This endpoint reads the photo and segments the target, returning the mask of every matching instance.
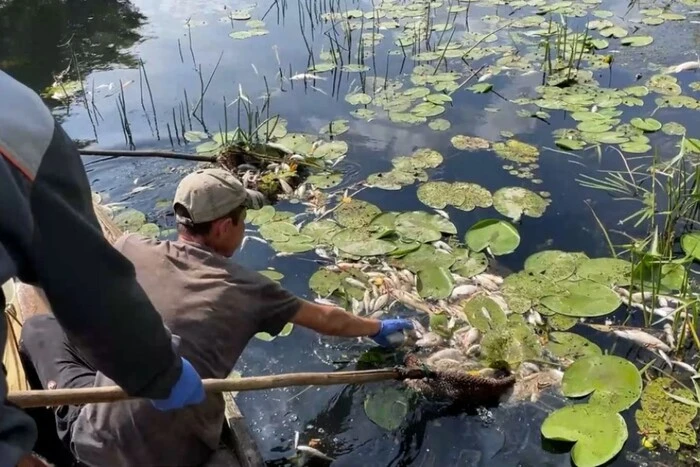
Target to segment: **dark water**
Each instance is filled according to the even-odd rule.
[[[442,116],[453,124],[448,132],[434,132],[425,125],[406,127],[380,118],[369,123],[347,115],[353,108],[342,99],[350,87],[359,85],[360,74],[347,74],[314,83],[325,95],[299,81],[279,83],[278,68],[304,73],[308,62],[296,2],[279,3],[259,2],[252,18],[264,17],[269,35],[240,41],[229,39],[230,23],[219,19],[244,4],[170,0],[0,1],[0,67],[38,91],[50,85],[75,54],[98,111],[89,115],[78,101],[67,107],[53,103],[55,113],[73,139],[88,141],[101,148],[127,148],[115,103],[120,82],[134,81],[125,88],[127,115],[136,148],[172,149],[166,126],[184,105],[186,91],[191,108],[201,95],[200,69],[205,86],[221,55],[221,61],[203,100],[205,126],[216,133],[228,119],[230,130],[235,124],[235,107],[223,108],[237,97],[239,87],[252,99],[265,94],[265,76],[272,95],[272,111],[289,120],[288,130],[313,133],[332,118],[350,119],[350,131],[341,137],[351,148],[342,170],[360,171],[345,182],[358,181],[370,173],[390,169],[390,159],[422,147],[435,148],[445,156],[445,163],[430,173],[432,180],[477,182],[491,191],[513,185],[551,192],[553,201],[542,219],[525,218],[518,227],[523,240],[516,253],[498,259],[503,266],[517,271],[527,256],[543,249],[583,251],[594,257],[607,254],[606,244],[584,201],[588,201],[605,224],[611,227],[637,204],[613,201],[609,196],[580,186],[574,181],[581,172],[620,168],[619,157],[607,150],[600,161],[593,153],[577,159],[544,148],[553,148],[552,130],[575,126],[563,111],[551,111],[550,123],[516,116],[519,107],[494,94],[455,93],[453,106]],[[400,429],[388,434],[366,418],[361,403],[372,386],[282,389],[239,395],[238,400],[270,465],[285,465],[293,450],[294,431],[300,431],[302,443],[318,437],[323,451],[337,459],[334,465],[415,466],[461,465],[544,466],[570,465],[568,451],[543,445],[538,430],[549,409],[563,404],[555,398],[473,414],[446,413],[438,407],[416,406]],[[171,199],[178,181],[194,163],[132,158],[109,159],[85,158],[92,186],[109,202],[124,202],[145,212],[163,228],[173,227],[172,216],[154,209],[156,201]],[[303,329],[296,329],[290,337],[267,343],[252,341],[237,367],[245,376],[300,371],[330,371],[344,366],[333,362],[355,360],[369,345],[322,337]],[[633,84],[637,73],[649,74],[645,64],[656,63],[666,66],[695,58],[684,53],[698,47],[698,26],[680,23],[657,27],[654,46],[621,55],[613,71],[597,71],[597,78],[615,88]],[[466,134],[497,140],[502,129],[543,149],[536,176],[545,182],[536,186],[508,174],[492,152],[460,152],[448,141],[453,134]],[[250,241],[235,260],[256,269],[273,267],[285,274],[282,284],[299,295],[310,298],[307,279],[317,268],[312,255],[277,258],[269,247]],[[423,209],[412,186],[397,192],[367,189],[358,196],[387,210]],[[410,74],[414,62],[386,53],[394,48],[386,37],[367,64],[373,68],[366,76]],[[542,83],[540,74],[516,78],[499,76],[491,80],[499,94],[510,99],[533,94],[532,88]],[[494,208],[449,212],[461,235],[476,220],[498,215]],[[317,54],[326,42],[327,25],[314,24],[306,16],[304,33]],[[662,109],[656,118],[684,122],[690,130],[698,119],[695,111]],[[639,440],[632,436],[623,453],[611,465],[638,465]],[[142,59],[150,82],[158,123],[153,119],[149,95],[137,68]],[[345,3],[343,8],[373,9],[370,1]],[[626,14],[627,4],[606,6],[621,16]],[[494,9],[473,6],[473,19]],[[653,98],[645,107],[633,110],[647,116],[653,109]],[[174,140],[174,150],[193,151],[193,147]],[[674,148],[662,139],[659,146],[671,156]],[[484,27],[477,18],[468,24],[473,31]],[[624,355],[633,348],[618,344],[616,351]],[[692,74],[680,78],[685,82],[699,79]],[[630,428],[635,426],[629,410],[626,417]],[[135,188],[146,185],[152,189],[131,193]],[[280,208],[297,211],[299,206],[289,205]],[[191,129],[203,128],[193,119]]]

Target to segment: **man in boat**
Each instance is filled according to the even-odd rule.
[[[173,352],[170,336],[161,318],[136,280],[133,266],[103,238],[93,210],[90,187],[77,149],[36,94],[0,70],[0,285],[15,277],[24,282],[41,286],[61,327],[84,360],[110,377],[130,394],[155,399],[156,406],[162,409],[174,409],[203,401],[202,381],[192,366]],[[37,437],[35,424],[29,415],[6,402],[7,386],[3,367],[0,379],[0,466],[15,466],[19,461],[31,463],[29,455]],[[0,319],[0,359],[6,342],[6,322]],[[0,304],[4,310],[5,299],[0,289]],[[58,377],[57,386],[69,383]]]
[[[277,335],[287,323],[291,322],[326,335],[353,337],[368,336],[381,346],[391,346],[389,337],[413,326],[409,320],[397,319],[379,320],[355,316],[338,307],[318,304],[298,298],[275,282],[229,260],[244,239],[246,209],[262,207],[264,198],[259,192],[245,189],[231,173],[221,169],[204,169],[186,176],[178,186],[173,203],[179,234],[178,241],[160,241],[133,234],[122,236],[114,246],[134,264],[138,280],[173,333],[180,337],[179,352],[190,361],[202,378],[227,378],[248,341],[259,331]],[[57,415],[58,425],[72,424],[62,435],[78,460],[89,465],[130,466],[202,465],[218,447],[224,419],[224,400],[220,394],[211,394],[202,405],[169,412],[157,412],[148,402],[136,401],[68,407]],[[30,357],[44,386],[68,371],[82,372],[73,387],[99,386],[113,384],[106,376],[92,369],[65,348],[61,331],[50,316],[38,316],[26,322],[22,333],[23,349]]]

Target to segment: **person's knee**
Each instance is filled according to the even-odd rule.
[[[20,338],[20,351],[26,353],[31,353],[32,349],[37,345],[42,345],[41,342],[47,339],[51,339],[55,335],[55,331],[61,329],[54,316],[46,314],[32,316],[23,323]]]

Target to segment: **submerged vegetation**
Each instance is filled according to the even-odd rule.
[[[277,256],[304,255],[323,265],[309,278],[309,287],[322,303],[335,303],[358,315],[378,317],[393,310],[414,316],[418,332],[405,336],[404,351],[416,350],[424,365],[486,375],[507,371],[517,379],[507,402],[537,401],[542,391],[561,396],[540,428],[545,439],[570,443],[572,461],[579,466],[602,465],[614,458],[637,433],[651,457],[671,452],[689,463],[700,462],[697,456],[697,410],[700,405],[698,313],[694,265],[700,258],[700,165],[700,135],[678,123],[700,107],[698,82],[686,79],[700,62],[645,64],[633,77],[624,66],[657,55],[662,29],[684,24],[697,0],[607,9],[597,0],[379,1],[354,8],[336,1],[297,1],[300,39],[308,53],[305,64],[284,64],[275,45],[274,79],[253,71],[264,86],[262,98],[248,96],[239,83],[234,99],[207,105],[208,90],[222,57],[206,80],[192,46],[193,19],[185,22],[191,57],[199,85],[195,103],[183,92],[185,101],[164,113],[170,145],[191,145],[198,154],[218,154],[218,163],[238,175],[247,187],[259,189],[279,204],[248,212],[248,241],[267,245]],[[497,259],[521,250],[526,226],[561,210],[559,194],[538,189],[553,158],[581,165],[578,185],[614,197],[610,204],[575,205],[579,218],[590,213],[609,249],[608,258],[539,246],[515,273],[500,271]],[[425,127],[443,137],[452,153],[419,146],[370,166],[377,172],[357,175],[354,132],[370,123],[392,129]],[[220,18],[237,47],[275,33],[270,22],[275,13],[282,24],[290,23],[288,0],[277,0],[261,8],[240,8]],[[363,407],[370,420],[387,430],[398,430],[422,394],[417,388],[398,386],[367,394]],[[274,115],[271,97],[295,87],[323,102],[335,99],[344,113],[306,121],[297,114]],[[546,128],[551,140],[536,145],[527,132],[505,127],[495,141],[472,123],[489,114],[507,114],[526,128]],[[98,122],[94,85],[83,88],[83,78],[66,75],[47,93],[62,102],[77,94]],[[114,206],[115,221],[124,229],[163,239],[173,236],[134,209]],[[456,157],[478,170],[481,161],[497,161],[512,182],[495,188],[470,170],[451,172]],[[141,107],[154,137],[160,139],[157,114],[143,61],[139,68]],[[120,82],[115,97],[126,144],[135,143],[125,83]],[[388,210],[363,198],[368,193],[391,197],[403,189],[419,208]],[[475,100],[484,112],[467,118],[474,130],[459,126],[462,99]],[[622,203],[639,205],[613,226],[604,209]],[[469,227],[455,221],[464,212],[477,217]],[[269,278],[282,281],[283,275],[268,269]],[[257,338],[269,342],[275,337],[261,333]],[[592,173],[595,162],[606,168]],[[291,334],[291,324],[279,337]]]

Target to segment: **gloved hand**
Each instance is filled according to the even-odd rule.
[[[170,395],[167,399],[150,399],[155,408],[161,411],[167,411],[182,408],[189,405],[194,405],[203,402],[205,394],[200,376],[188,360],[181,358],[182,362],[182,371],[180,376],[176,383],[171,390]]]
[[[378,333],[370,337],[378,344],[383,347],[394,347],[399,345],[404,339],[389,339],[389,336],[396,334],[401,334],[404,329],[413,329],[413,324],[410,320],[404,319],[389,319],[387,320],[382,320],[380,329]]]

